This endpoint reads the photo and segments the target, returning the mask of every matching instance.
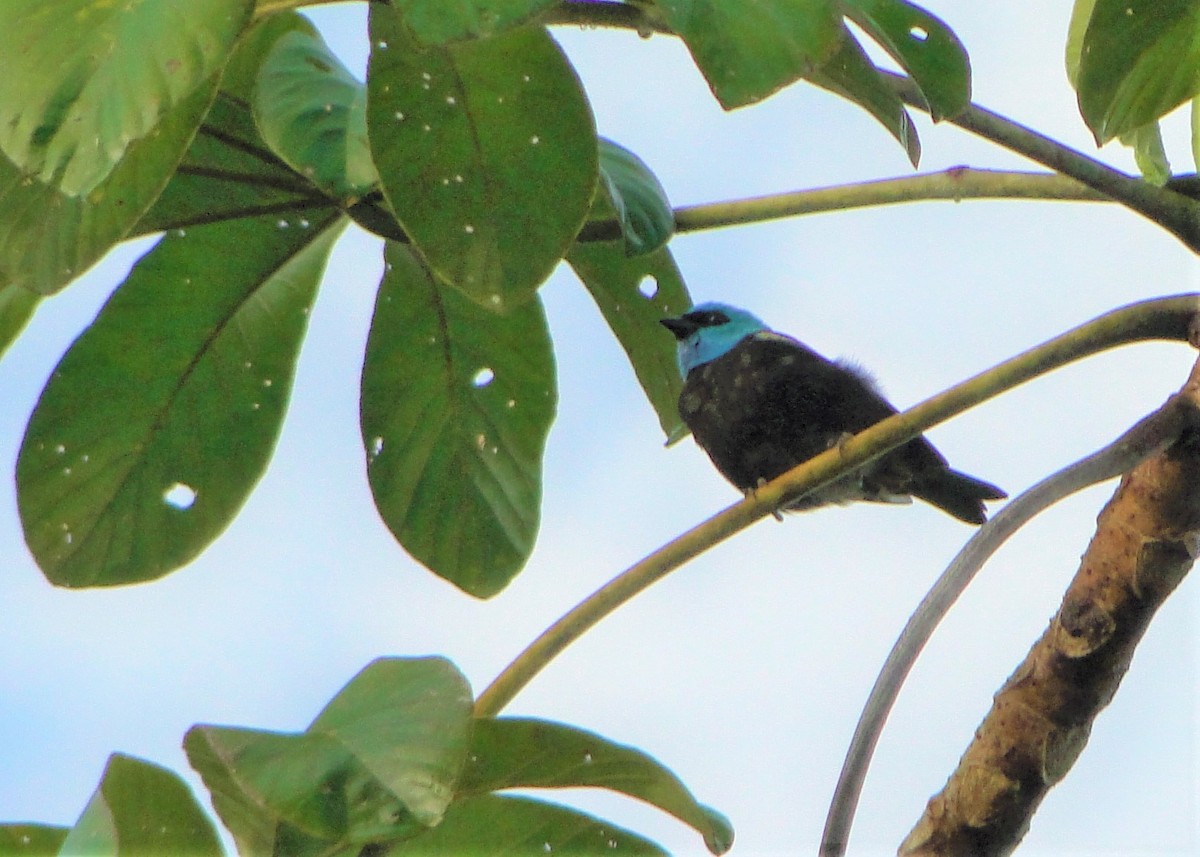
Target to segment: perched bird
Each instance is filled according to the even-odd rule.
[[[704,303],[679,317],[660,320],[677,341],[679,367],[685,382],[678,402],[681,417],[721,473],[741,491],[748,492],[896,412],[864,371],[848,363],[829,361],[795,339],[770,330],[752,313],[720,303]],[[785,510],[804,510],[831,503],[847,503],[860,500],[889,503],[909,503],[914,495],[967,523],[980,524],[987,519],[982,501],[1005,498],[1006,494],[997,487],[949,468],[946,459],[921,435],[846,476],[789,504]]]

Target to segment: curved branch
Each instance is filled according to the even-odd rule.
[[[1141,179],[1128,175],[1061,143],[987,109],[971,104],[961,113],[945,120],[951,123],[1031,159],[1057,172],[1072,178],[1144,216],[1171,232],[1195,252],[1200,252],[1200,203],[1170,189],[1156,187]],[[917,86],[907,76],[881,71],[902,99],[913,108],[928,110]]]
[[[940,422],[1024,382],[1086,356],[1117,346],[1147,339],[1188,340],[1190,327],[1200,308],[1200,295],[1185,295],[1141,302],[1113,311],[1015,357],[861,433],[775,479],[749,497],[698,525],[632,566],[567,613],[530,644],[476,699],[476,716],[493,716],[499,713],[551,660],[611,612],[692,558],[781,507],[786,501],[831,482],[843,473],[868,462]]]

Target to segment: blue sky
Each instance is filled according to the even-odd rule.
[[[665,450],[655,419],[591,300],[564,268],[542,290],[557,348],[560,407],[548,447],[542,533],[528,568],[503,594],[484,604],[459,593],[409,560],[377,518],[368,492],[357,422],[357,383],[382,253],[378,241],[353,230],[337,246],[312,317],[287,421],[269,471],[232,527],[197,561],[159,583],[107,591],[61,592],[45,582],[22,543],[11,476],[0,507],[0,818],[70,824],[84,806],[111,751],[137,754],[186,773],[180,738],[197,721],[300,730],[356,671],[377,655],[446,654],[480,691],[542,628],[632,562],[738,498],[690,441]],[[926,506],[836,508],[759,524],[655,586],[570,649],[518,697],[507,712],[565,720],[651,752],[736,825],[735,856],[814,853],[846,744],[874,675],[909,613],[971,530]],[[1172,236],[1115,205],[969,202],[924,204],[807,217],[675,238],[672,246],[694,297],[739,303],[826,354],[851,357],[870,368],[896,404],[904,407],[1109,309],[1148,297],[1199,289],[1200,267]],[[556,30],[590,92],[600,132],[641,154],[677,206],[909,174],[904,152],[859,109],[803,84],[752,108],[722,113],[678,42],[623,33]],[[1015,537],[989,565],[939,631],[900,698],[866,785],[850,853],[890,854],[944,782],[999,687],[1046,625],[1075,569],[1111,483],[1059,504]],[[1160,612],[1075,770],[1044,801],[1020,854],[1191,854],[1200,850],[1197,621],[1200,595],[1188,579]],[[1017,492],[1112,439],[1181,386],[1195,356],[1179,344],[1126,347],[1026,385],[930,433],[954,466]],[[972,53],[975,101],[1090,153],[1095,150],[1063,73],[1062,48],[1071,4],[990,4],[948,0],[925,4],[952,25]],[[58,358],[149,242],[122,249],[42,308],[0,365],[0,460],[11,475],[25,421]],[[952,128],[917,117],[927,171],[958,165],[1025,169],[1032,165]],[[577,803],[659,840],[675,854],[704,854],[699,838],[661,813],[609,795],[582,793]],[[312,14],[351,68],[365,65],[364,4],[339,4]],[[1190,170],[1186,116],[1168,121],[1168,146],[1177,170]],[[1100,156],[1127,169],[1129,156],[1110,146]]]

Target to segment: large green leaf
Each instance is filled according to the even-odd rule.
[[[21,173],[70,197],[84,197],[99,187],[125,157],[132,144],[147,137],[173,111],[220,71],[255,5],[253,0],[161,0],[131,3],[99,3],[94,0],[6,0],[0,8],[0,55],[5,57],[5,73],[0,76],[0,150]]]
[[[41,299],[39,295],[14,285],[0,285],[0,356],[17,337],[33,313]]]
[[[262,63],[253,98],[254,117],[265,141],[287,164],[336,197],[346,199],[361,197],[377,184],[379,178],[372,161],[367,138],[366,112],[367,88],[344,67],[318,34],[294,30],[278,38]]]
[[[310,306],[339,223],[330,209],[315,209],[301,222],[291,223],[272,217],[231,221],[169,235],[142,260],[60,362],[31,416],[17,464],[18,503],[28,546],[52,583],[72,587],[121,584],[156,578],[193,559],[231,520],[264,470],[279,431]]]
[[[408,247],[389,241],[386,251],[386,271],[377,297],[362,376],[361,423],[371,489],[383,520],[410,554],[439,575],[476,597],[489,597],[502,589],[522,567],[532,550],[539,522],[542,454],[556,404],[553,354],[543,310],[536,297],[500,315],[486,310],[457,291],[438,284]]]
[[[466,757],[471,724],[473,699],[468,682],[451,662],[442,658],[433,657],[416,659],[380,658],[368,665],[327,705],[309,728],[310,732],[329,735],[337,739],[426,826],[438,825],[453,796],[454,787]]]
[[[682,387],[674,340],[658,321],[664,317],[678,315],[691,307],[692,301],[670,251],[665,247],[647,256],[627,257],[620,242],[587,242],[577,244],[568,255],[568,261],[587,288],[628,357],[636,376],[657,416],[669,444],[688,434],[678,412],[678,397]]]
[[[600,855],[643,857],[667,857],[667,853],[655,844],[607,821],[603,821],[575,810],[525,798],[484,795],[455,802],[442,824],[420,836],[394,846],[386,852],[387,857],[489,857],[493,855],[570,855],[574,857],[594,857]]]
[[[920,143],[915,126],[898,95],[883,79],[860,45],[847,31],[836,54],[818,70],[809,75],[812,82],[860,105],[870,112],[900,143],[914,166],[918,164],[920,157]]]
[[[301,15],[291,12],[264,17],[239,41],[222,78],[220,90],[175,174],[149,211],[134,225],[131,235],[195,226],[235,217],[248,217],[270,212],[284,219],[300,220],[300,211],[322,201],[325,196],[272,152],[260,136],[248,105],[262,62],[278,39],[292,32],[314,34],[313,25]]]
[[[626,253],[630,255],[640,255],[652,252],[664,246],[674,232],[674,213],[665,191],[652,171],[636,154],[609,140],[601,138],[599,142],[599,167],[601,182],[607,202],[620,225]],[[605,198],[598,195],[598,201]]]
[[[557,44],[542,27],[519,28],[491,38],[443,47],[419,45],[391,5],[373,2],[370,9],[371,53],[368,81],[368,123],[371,144],[387,201],[429,267],[440,277],[495,311],[527,301],[563,256],[587,215],[597,179],[597,148],[593,119],[579,80]]]
[[[847,15],[884,47],[909,75],[922,92],[934,120],[955,116],[969,105],[971,90],[970,64],[965,49],[953,31],[940,19],[921,8],[903,0],[842,0]]]
[[[1150,123],[1200,92],[1200,5],[1192,0],[1096,0],[1083,40],[1076,79],[1080,111],[1099,144]]]
[[[0,824],[0,853],[6,857],[57,857],[60,853],[60,847],[69,832],[69,828],[45,825],[29,824]]]
[[[680,35],[722,106],[729,109],[763,99],[821,66],[838,50],[842,34],[841,13],[835,0],[760,0],[750,3],[745,0],[653,0],[670,27]]]
[[[176,774],[146,761],[115,753],[110,757],[101,781],[80,818],[67,835],[59,853],[63,855],[111,855],[115,857],[145,857],[149,855],[179,855],[183,857],[222,857],[223,850],[211,821],[195,800],[190,790]]]
[[[242,854],[333,854],[367,842],[384,843],[407,838],[442,820],[466,757],[473,699],[465,679],[451,663],[441,658],[378,659],[358,674],[327,706],[304,734],[287,734],[214,726],[197,726],[190,729],[184,743],[190,761],[212,793],[215,808],[233,834]]]
[[[442,44],[465,39],[488,37],[529,20],[546,8],[556,4],[557,0],[393,0],[392,4],[399,12],[415,37],[422,42],[429,44]]]
[[[725,816],[697,802],[689,790],[673,773],[651,757],[637,749],[609,741],[600,735],[561,723],[525,718],[487,718],[476,720],[468,763],[459,790],[467,794],[514,788],[598,787],[613,790],[652,804],[698,830],[713,854],[724,854],[733,844],[733,830]]]

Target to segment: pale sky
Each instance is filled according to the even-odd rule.
[[[502,595],[483,603],[462,594],[410,560],[377,518],[366,482],[356,390],[380,263],[381,242],[353,229],[337,245],[315,308],[283,434],[268,472],[231,528],[199,559],[158,583],[77,593],[51,588],[33,563],[20,534],[11,475],[25,422],[53,365],[149,242],[120,250],[43,308],[0,363],[0,457],[7,475],[0,508],[0,819],[73,824],[113,750],[141,756],[185,774],[208,803],[179,746],[186,728],[199,722],[299,731],[364,664],[381,655],[446,654],[480,691],[541,629],[625,567],[738,498],[689,439],[669,450],[624,358],[584,290],[564,267],[542,289],[557,350],[560,406],[547,451],[542,533],[528,567]],[[874,675],[907,617],[971,530],[931,507],[841,507],[760,523],[661,582],[567,650],[506,712],[562,720],[648,751],[735,824],[735,857],[814,854],[846,745]],[[1144,298],[1199,289],[1200,267],[1172,236],[1116,205],[968,202],[933,203],[815,216],[678,237],[671,244],[695,299],[738,303],[826,354],[851,357],[869,368],[902,408],[1107,310]],[[636,151],[657,173],[676,206],[910,174],[903,150],[861,110],[809,85],[797,85],[758,106],[723,114],[678,41],[620,33],[556,30],[592,97],[600,133]],[[951,771],[999,687],[1047,625],[1086,545],[1111,483],[1061,503],[1016,536],[986,568],[937,634],[902,693],[867,781],[849,853],[891,854]],[[1198,587],[1187,579],[1154,621],[1113,704],[1098,719],[1088,749],[1035,816],[1020,855],[1200,853]],[[937,429],[930,436],[955,467],[1017,492],[1112,439],[1181,386],[1195,356],[1181,344],[1127,347],[1031,383]],[[1069,3],[993,4],[944,0],[925,4],[952,25],[972,53],[975,101],[1093,154],[1062,66]],[[654,809],[600,793],[546,794],[585,807],[685,855],[706,854],[697,834]],[[986,143],[915,114],[925,150],[921,169],[1032,167]],[[312,15],[351,69],[365,65],[365,3],[324,8]],[[1186,115],[1168,121],[1168,147],[1177,171],[1191,171]],[[1100,156],[1127,169],[1131,158],[1111,145]]]

